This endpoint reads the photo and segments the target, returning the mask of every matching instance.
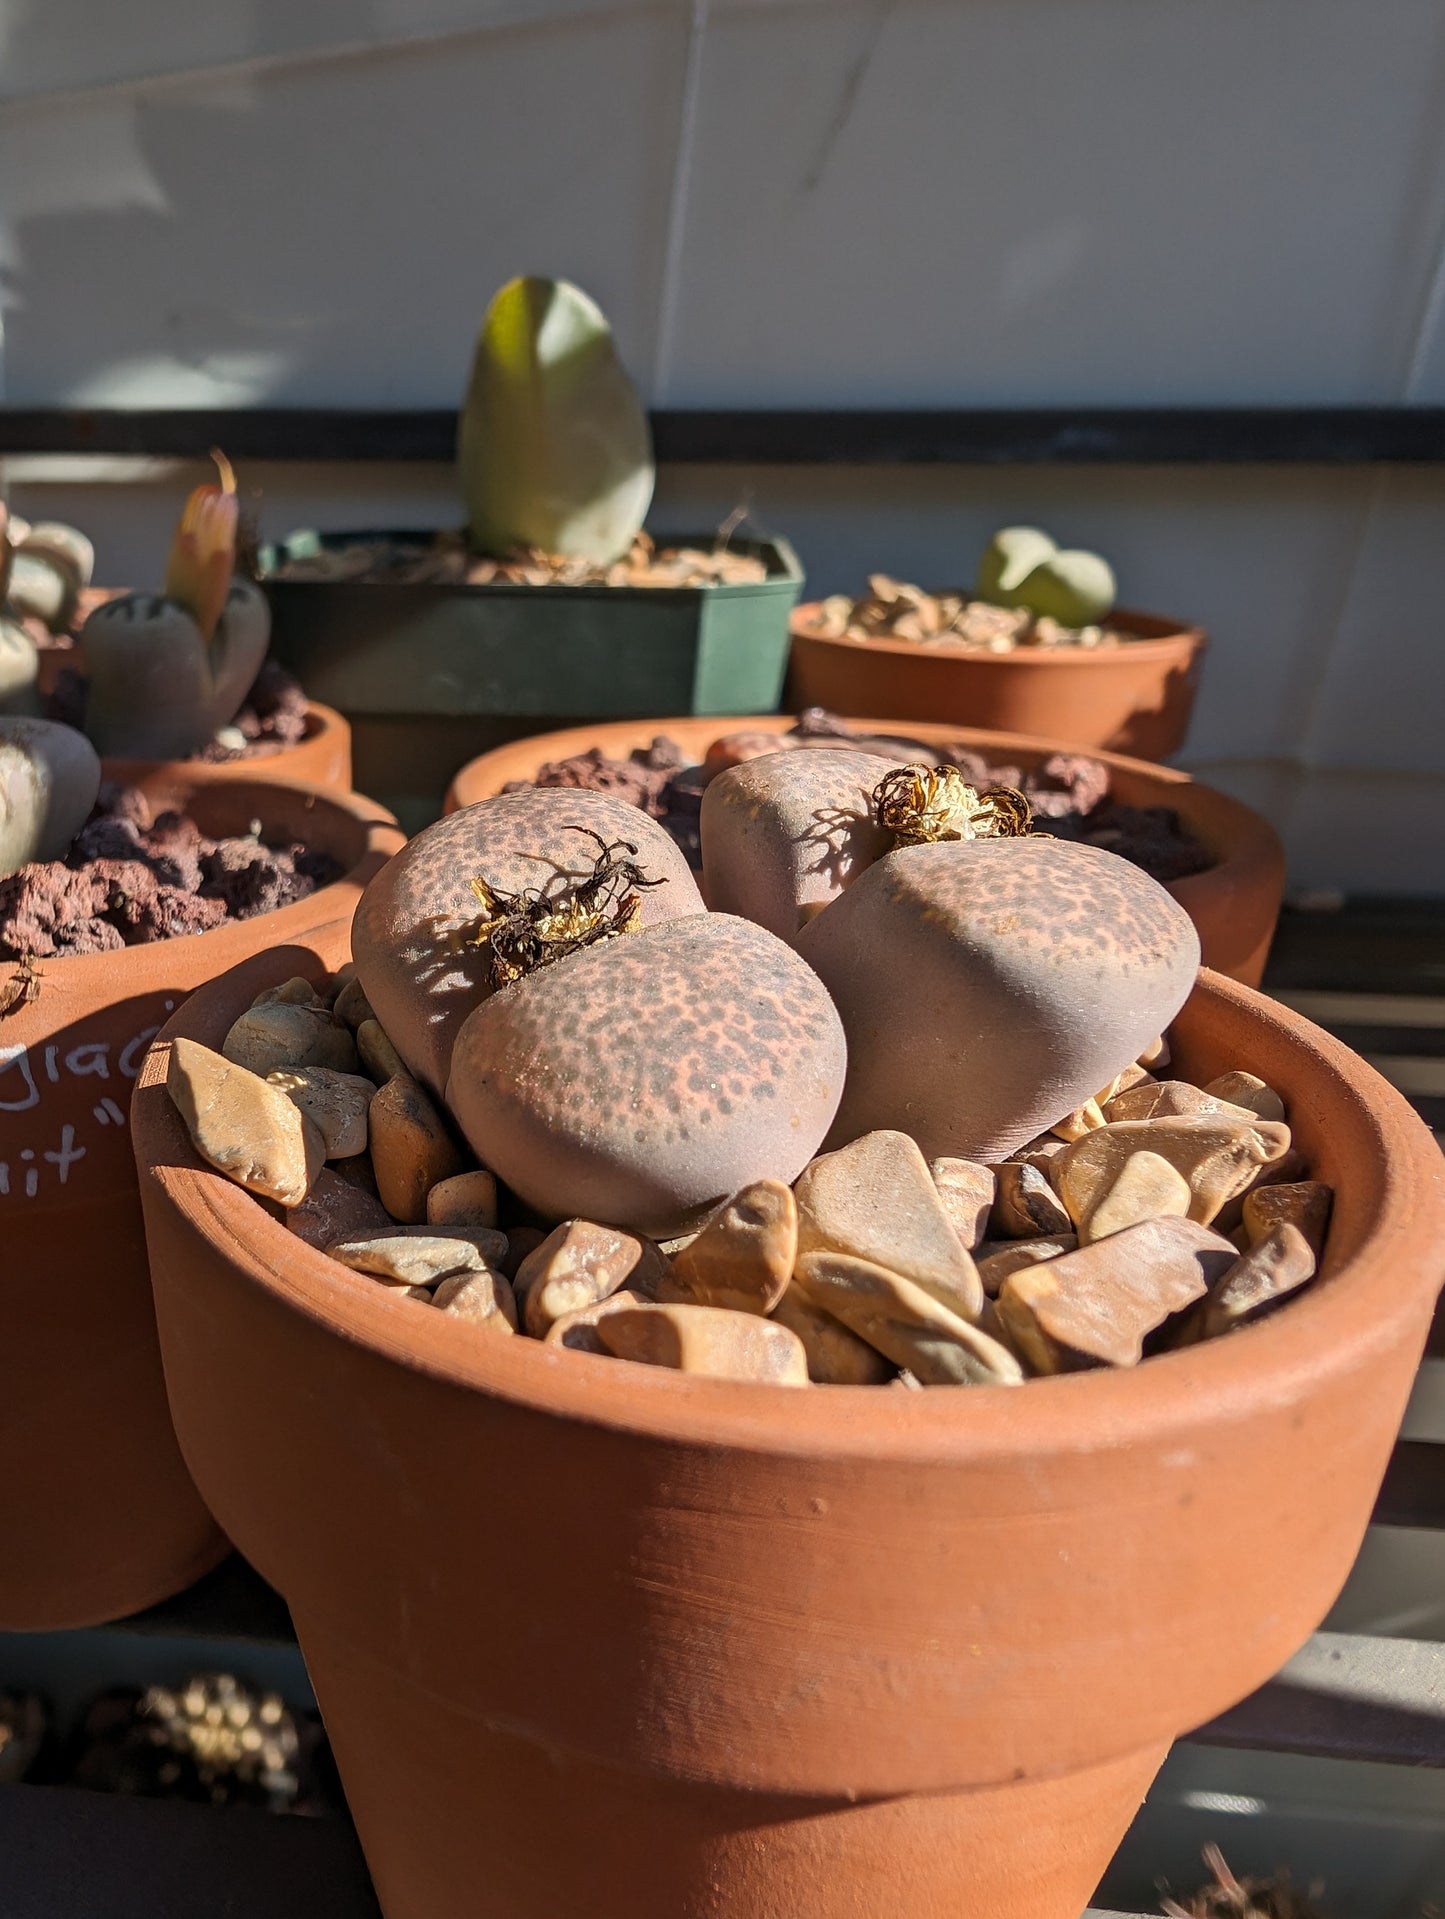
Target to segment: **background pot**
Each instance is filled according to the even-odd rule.
[[[494,1919],[857,1919],[1076,1919],[1172,1738],[1252,1691],[1310,1634],[1340,1587],[1358,1548],[1419,1359],[1445,1257],[1441,1156],[1401,1097],[1328,1036],[1248,990],[1206,974],[1175,1029],[1179,1066],[1197,1080],[1247,1062],[1285,1093],[1301,1147],[1338,1195],[1323,1281],[1266,1324],[1127,1372],[1046,1379],[1015,1393],[829,1388],[797,1392],[697,1379],[477,1333],[332,1265],[196,1160],[164,1090],[166,1045],[153,1049],[136,1099],[136,1130],[167,1385],[185,1458],[220,1522],[289,1603],[387,1919],[463,1919],[483,1886]],[[212,1043],[278,968],[257,960],[194,997],[166,1029]]]
[[[189,769],[172,768],[155,798],[187,808],[211,834],[243,833],[253,820],[332,852],[347,868],[344,879],[280,911],[197,935],[97,955],[38,961],[39,996],[0,1017],[0,1337],[5,1379],[0,1401],[0,1631],[88,1625],[137,1610],[188,1584],[220,1556],[225,1545],[189,1481],[174,1442],[160,1369],[128,1120],[131,1091],[147,1045],[161,1022],[192,989],[260,949],[280,949],[271,961],[297,971],[327,926],[348,926],[362,888],[402,840],[378,808],[357,796],[257,781],[197,779]],[[0,962],[0,994],[18,969]]]
[[[354,724],[358,778],[414,830],[436,816],[450,774],[483,747],[565,718],[612,718],[661,711],[732,714],[776,707],[788,656],[788,617],[803,587],[802,571],[786,541],[733,541],[734,548],[766,561],[769,577],[757,584],[667,588],[410,584],[270,579],[263,582],[273,611],[273,653],[314,695],[341,709]],[[343,533],[323,536],[322,547],[340,547],[359,539],[416,535]],[[678,536],[667,544],[710,546],[713,536]]]
[[[1007,654],[894,641],[832,639],[807,631],[807,621],[818,609],[807,604],[794,612],[786,701],[795,711],[814,704],[843,715],[887,715],[894,719],[954,721],[967,726],[1070,740],[1090,747],[1116,750],[1144,760],[1163,760],[1179,750],[1186,737],[1206,641],[1205,631],[1146,613],[1117,609],[1107,623],[1137,639],[1108,649],[1019,649]]]
[[[1171,883],[1169,889],[1190,914],[1200,934],[1204,965],[1252,986],[1260,983],[1282,900],[1286,871],[1283,847],[1271,825],[1252,809],[1179,771],[1091,749],[1110,769],[1112,795],[1128,805],[1173,807],[1194,837],[1216,858],[1209,870]],[[685,718],[582,727],[505,745],[471,762],[458,773],[447,796],[447,811],[492,795],[511,780],[532,778],[541,764],[599,747],[609,756],[624,757],[662,733],[701,762],[711,741],[730,730],[787,732],[795,722],[790,715],[763,714],[736,720],[731,726]],[[1077,745],[947,725],[909,722],[907,732],[932,744],[963,743],[999,763],[1034,766],[1052,754],[1079,752]],[[860,730],[898,730],[898,721],[867,718],[855,722]]]
[[[104,761],[104,777],[138,787],[151,798],[163,798],[178,775],[183,774],[196,790],[227,781],[278,783],[290,786],[320,787],[343,793],[349,792],[352,774],[351,731],[348,722],[335,709],[309,700],[304,738],[273,753],[217,763],[148,761],[111,758]]]

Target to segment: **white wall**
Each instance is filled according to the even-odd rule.
[[[452,405],[486,296],[513,271],[564,272],[603,300],[636,376],[657,404],[1445,403],[1445,10],[1427,0],[762,0],[233,0],[0,0],[0,274],[5,398],[13,403]],[[1215,638],[1189,760],[1280,813],[1298,882],[1445,892],[1445,610],[1438,593],[1445,473],[1430,469],[678,469],[663,474],[657,523],[708,525],[741,498],[796,543],[817,589],[853,588],[871,566],[936,583],[965,576],[993,523],[1025,517],[1111,553],[1126,600],[1206,622]],[[106,577],[151,578],[186,474],[156,474],[135,488],[53,463],[11,463],[19,510],[73,515],[95,533]],[[245,475],[265,492],[267,530],[454,513],[449,476],[440,469],[269,467]]]

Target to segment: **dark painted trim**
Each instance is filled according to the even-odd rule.
[[[904,465],[923,464],[1282,464],[1439,463],[1445,460],[1445,407],[1087,408],[963,410],[666,410],[651,415],[657,455],[663,463]],[[134,410],[0,407],[0,454],[199,457],[218,444],[237,460],[449,462],[453,455],[456,416],[451,410],[385,411],[297,408]]]

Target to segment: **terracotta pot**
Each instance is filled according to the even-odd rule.
[[[1110,649],[1022,649],[1006,654],[897,641],[861,641],[826,638],[807,630],[817,605],[797,607],[790,622],[791,648],[785,703],[796,711],[814,704],[844,716],[885,714],[895,719],[948,721],[979,728],[1070,740],[1089,747],[1113,749],[1146,760],[1163,760],[1180,749],[1186,737],[1206,641],[1205,631],[1142,612],[1115,610],[1108,624],[1138,639]]]
[[[1405,1100],[1331,1038],[1253,992],[1206,974],[1175,1030],[1181,1069],[1198,1079],[1247,1063],[1285,1092],[1302,1149],[1338,1193],[1323,1282],[1283,1313],[1238,1335],[1121,1372],[1033,1381],[1019,1393],[772,1388],[700,1379],[474,1332],[337,1268],[196,1160],[164,1090],[165,1043],[144,1066],[135,1123],[167,1386],[186,1461],[220,1522],[289,1603],[387,1919],[471,1919],[482,1885],[492,1919],[857,1919],[1077,1919],[1171,1741],[1260,1685],[1320,1622],[1357,1551],[1418,1364],[1445,1260],[1445,1165]],[[279,966],[260,959],[195,996],[165,1029],[212,1044]]]
[[[160,798],[185,806],[210,831],[244,832],[252,818],[330,851],[348,868],[344,879],[281,911],[199,935],[97,955],[38,962],[38,996],[0,1017],[0,1341],[5,1381],[0,1410],[0,1630],[52,1629],[92,1624],[137,1610],[183,1588],[227,1549],[186,1475],[171,1430],[157,1348],[127,1108],[145,1049],[161,1021],[191,990],[259,950],[293,973],[331,925],[346,930],[363,887],[402,840],[383,813],[358,796],[267,782],[205,781],[174,768]],[[0,995],[20,969],[0,962]]]
[[[1243,804],[1180,771],[1087,748],[1110,768],[1113,795],[1127,805],[1171,807],[1216,861],[1207,871],[1170,883],[1169,890],[1187,910],[1200,933],[1204,965],[1253,986],[1261,980],[1286,884],[1283,844],[1267,821]],[[586,726],[511,743],[474,759],[457,774],[446,800],[447,812],[499,792],[508,781],[533,777],[541,764],[599,747],[609,756],[624,757],[663,733],[701,762],[711,741],[735,731],[789,731],[793,717],[774,714],[730,719],[677,718]],[[1079,752],[1077,744],[935,724],[909,722],[906,732],[929,743],[962,742],[1002,764],[1036,765],[1055,752]],[[855,722],[861,730],[899,731],[899,722],[864,718]]]
[[[239,780],[325,788],[344,793],[349,791],[351,776],[351,730],[348,721],[332,708],[309,701],[304,739],[270,754],[219,763],[143,761],[110,758],[103,762],[105,777],[140,787],[150,796],[164,795],[179,769],[198,787]]]

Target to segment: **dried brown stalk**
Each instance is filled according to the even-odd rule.
[[[24,1005],[32,1003],[38,1000],[43,973],[30,957],[25,957],[18,964],[8,980],[0,985],[0,1019],[10,1015]]]
[[[1314,1901],[1319,1888],[1312,1888],[1308,1898],[1293,1887],[1286,1872],[1270,1879],[1236,1878],[1216,1845],[1208,1844],[1203,1851],[1204,1862],[1212,1874],[1214,1883],[1198,1892],[1186,1906],[1168,1898],[1161,1903],[1169,1919],[1324,1919]]]
[[[960,768],[946,763],[936,768],[916,764],[893,770],[880,781],[872,796],[875,821],[901,846],[936,842],[1026,836],[1032,832],[1032,809],[1027,798],[1013,787],[995,786],[980,790],[969,784]]]
[[[590,828],[571,827],[594,841],[599,849],[592,872],[579,880],[557,872],[542,886],[507,894],[479,876],[470,884],[483,910],[466,943],[482,949],[488,959],[490,983],[499,988],[595,944],[641,930],[640,890],[667,883],[665,878],[649,879],[636,863],[637,845],[624,841],[607,842]]]

